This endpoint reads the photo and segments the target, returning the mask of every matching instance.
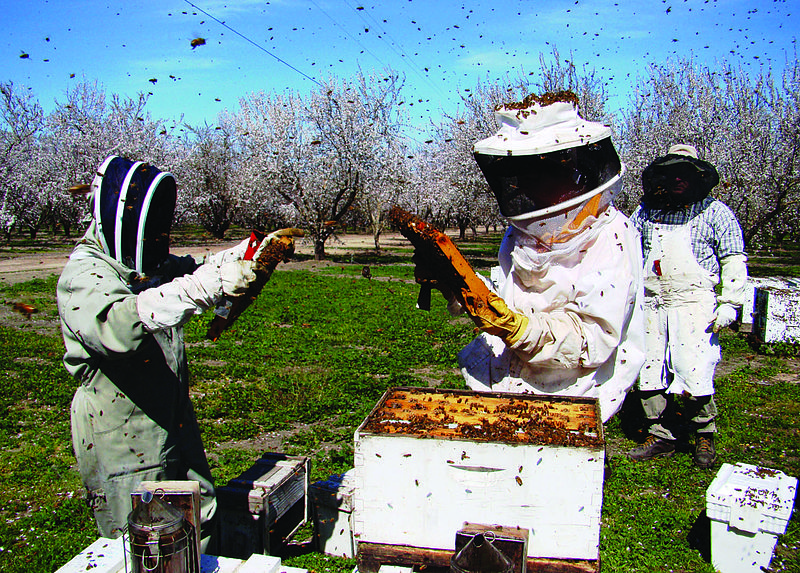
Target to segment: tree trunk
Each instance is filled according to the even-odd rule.
[[[381,231],[376,231],[378,232],[373,233],[373,235],[375,250],[378,254],[381,251],[380,242]]]
[[[318,261],[325,260],[325,239],[315,239],[314,244],[314,258]]]

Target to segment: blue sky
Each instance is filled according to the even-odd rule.
[[[189,124],[213,123],[221,109],[237,110],[239,97],[252,92],[291,89],[306,93],[328,74],[349,78],[360,68],[367,73],[389,67],[405,75],[408,112],[419,123],[454,109],[465,91],[480,81],[538,71],[540,53],[549,54],[555,46],[565,59],[571,53],[577,66],[589,65],[607,82],[612,107],[625,106],[634,84],[646,74],[647,64],[678,56],[690,57],[713,68],[722,60],[756,73],[763,65],[780,74],[786,59],[795,60],[795,38],[800,26],[800,0],[545,0],[460,1],[442,0],[191,0],[130,0],[123,2],[88,0],[2,0],[4,38],[0,43],[0,81],[30,88],[48,112],[56,99],[63,102],[66,89],[83,80],[98,81],[108,94],[134,96],[138,92],[153,92],[147,108],[154,117],[186,120]],[[203,37],[205,44],[192,48],[190,42]]]

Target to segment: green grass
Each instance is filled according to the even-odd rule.
[[[208,320],[196,320],[186,331],[192,364],[196,409],[208,448],[214,453],[215,444],[250,438],[262,432],[287,430],[298,423],[311,426],[293,439],[293,452],[311,452],[321,442],[352,450],[352,433],[388,387],[404,385],[427,385],[428,379],[461,381],[454,373],[455,355],[471,336],[471,330],[445,313],[443,300],[429,313],[414,311],[418,287],[413,282],[370,280],[360,277],[344,278],[319,272],[276,272],[256,302],[213,344],[203,340]],[[327,463],[315,463],[312,476],[318,480],[342,471],[341,461],[335,458]],[[411,267],[402,267],[394,275],[411,274]],[[312,425],[319,421],[328,422],[320,428]]]
[[[800,250],[793,246],[792,248],[776,248],[772,247],[754,251],[748,253],[748,272],[750,276],[757,277],[779,276],[800,277]]]
[[[409,252],[395,251],[346,257],[312,271],[290,271],[281,266],[256,301],[215,344],[205,339],[210,313],[188,323],[186,337],[193,383],[191,390],[215,478],[219,486],[249,467],[261,455],[250,440],[271,432],[282,433],[285,453],[311,456],[313,482],[353,466],[353,432],[388,386],[427,385],[432,381],[454,388],[463,386],[456,367],[456,352],[474,336],[471,322],[449,317],[440,296],[429,313],[414,309],[417,293]],[[62,346],[55,309],[55,279],[0,288],[4,302],[27,302],[40,310],[30,321],[14,313],[0,325],[0,365],[3,375],[0,432],[0,571],[11,573],[53,571],[97,537],[92,517],[83,502],[70,439],[69,406],[76,385],[61,365]],[[696,540],[705,504],[705,492],[715,472],[694,469],[688,452],[669,459],[633,464],[623,453],[636,444],[629,427],[630,417],[618,416],[607,425],[609,452],[604,489],[601,537],[602,572],[713,572]],[[800,385],[796,383],[796,345],[758,345],[731,331],[723,337],[724,362],[735,366],[717,380],[719,462],[743,461],[800,475]],[[800,573],[800,520],[797,510],[776,550],[773,570]],[[350,573],[354,562],[313,553],[284,559],[287,564],[321,572]],[[479,271],[484,271],[500,240],[496,238],[459,244]],[[369,265],[373,280],[361,276],[364,265]]]
[[[3,377],[3,390],[0,394],[0,541],[0,571],[53,571],[97,537],[93,524],[93,517],[81,498],[81,484],[76,469],[70,438],[69,409],[75,383],[62,366],[63,345],[57,331],[45,337],[33,330],[29,322],[24,319],[18,328],[0,327],[0,371]],[[55,279],[48,281],[34,281],[3,290],[3,297],[27,301],[40,309],[38,314],[47,315],[54,311]]]

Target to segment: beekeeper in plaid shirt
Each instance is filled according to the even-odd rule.
[[[649,424],[647,441],[629,452],[631,459],[642,460],[674,454],[677,442],[681,437],[676,421],[675,394],[684,396],[684,416],[696,435],[694,461],[699,468],[712,468],[716,459],[714,439],[717,410],[714,400],[713,375],[720,356],[718,332],[735,321],[746,294],[747,272],[742,230],[734,214],[725,204],[709,195],[720,179],[714,166],[698,158],[696,148],[680,144],[671,147],[666,156],[655,159],[642,173],[643,199],[630,219],[642,235],[645,292],[646,360],[638,379],[638,387],[644,412]],[[721,291],[718,296],[715,289],[721,282]]]

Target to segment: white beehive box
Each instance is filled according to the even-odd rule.
[[[785,342],[795,342],[800,341],[800,288],[793,287],[781,288],[769,286],[756,288],[755,297],[755,309],[753,315],[753,329],[760,340],[766,343]]]
[[[312,484],[310,490],[314,519],[315,535],[318,548],[323,553],[339,557],[353,558],[355,554],[355,545],[352,528],[354,482],[354,469],[343,474],[330,476],[329,479]]]
[[[706,499],[706,511],[711,523],[711,552],[712,564],[722,573],[759,572],[768,567],[778,535],[784,533],[793,508],[798,480],[779,471],[746,464],[738,463],[734,465],[724,463],[707,490]]]
[[[598,550],[604,466],[604,443],[599,409],[595,399],[411,388],[390,389],[355,433],[355,498],[354,531],[359,550],[363,542],[454,551],[456,533],[465,522],[491,524],[529,529],[528,557],[598,560]]]
[[[744,332],[752,332],[758,311],[756,305],[757,290],[766,288],[789,289],[795,289],[800,287],[800,279],[788,277],[777,277],[748,277],[747,282],[748,286],[741,313],[741,330]]]
[[[125,571],[126,550],[124,537],[120,537],[113,539],[100,537],[56,571],[56,573],[85,573],[89,570],[93,573],[120,573]]]

